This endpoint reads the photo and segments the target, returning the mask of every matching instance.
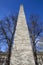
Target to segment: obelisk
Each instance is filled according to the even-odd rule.
[[[12,49],[11,56],[10,65],[35,65],[33,54],[32,50],[32,46],[31,43],[28,29],[25,16],[23,6],[22,4],[20,7],[20,9],[18,17],[16,29],[15,33],[14,38]]]

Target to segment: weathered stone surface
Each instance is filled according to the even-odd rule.
[[[12,52],[11,56],[10,65],[35,65],[33,54],[32,49],[31,43],[28,30],[26,22],[26,20],[23,9],[23,5],[22,7],[21,5],[20,10],[17,23],[16,31],[14,36],[14,40],[13,43],[14,43],[12,48]]]

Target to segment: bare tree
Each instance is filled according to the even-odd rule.
[[[30,36],[32,40],[33,46],[33,51],[35,62],[36,65],[38,65],[37,61],[37,57],[35,45],[36,45],[35,41],[36,39],[42,31],[42,29],[38,21],[39,17],[36,15],[31,15],[30,18],[30,25],[28,27],[30,31]]]
[[[12,42],[13,44],[12,40],[13,42],[13,37],[15,32],[17,21],[17,14],[16,16],[12,15],[13,16],[7,17],[3,20],[0,21],[0,46],[1,44],[0,49],[1,51],[1,45],[2,47],[4,43],[6,43],[8,47],[6,50],[7,53],[8,51],[8,57],[9,61],[8,59],[8,65],[9,65],[10,61],[11,52]],[[1,42],[3,42],[2,46],[1,43]]]

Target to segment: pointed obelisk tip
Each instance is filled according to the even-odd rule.
[[[23,4],[20,4],[20,10],[23,11]]]

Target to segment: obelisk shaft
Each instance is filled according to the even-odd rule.
[[[32,49],[30,38],[27,25],[26,22],[25,14],[24,13],[23,6],[20,6],[20,11],[19,12],[17,24],[16,31],[14,37],[14,39],[13,43],[14,43],[12,48],[12,52],[11,56],[10,65],[35,65],[33,54]]]

